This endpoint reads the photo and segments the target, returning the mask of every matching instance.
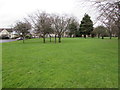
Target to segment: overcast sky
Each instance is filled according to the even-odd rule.
[[[66,14],[72,15],[77,17],[79,21],[80,22],[83,17],[85,13],[89,14],[94,23],[95,23],[97,15],[96,9],[94,7],[91,2],[84,2],[87,0],[0,0],[0,28],[4,28],[9,27],[15,23],[16,21],[21,20],[26,17],[27,17],[27,15],[31,14],[37,11],[37,10],[49,12],[47,13],[51,13]]]

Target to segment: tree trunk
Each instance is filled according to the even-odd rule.
[[[110,32],[110,39],[112,39],[112,34]]]
[[[23,35],[23,43],[26,43],[24,41],[25,37]]]
[[[112,36],[110,36],[110,39],[112,39]]]
[[[98,38],[100,38],[100,34],[98,34]]]
[[[24,40],[23,38],[23,42],[24,44]]]
[[[82,37],[82,35],[78,35],[78,37]]]
[[[93,33],[91,36],[93,39],[95,37]]]
[[[43,43],[45,43],[45,35],[43,35]]]
[[[59,40],[59,43],[61,43],[61,35],[58,36]]]
[[[56,34],[55,36],[55,44],[56,42]]]
[[[118,33],[118,38],[120,41],[120,30]]]
[[[104,39],[104,36],[102,36],[102,39]]]
[[[51,41],[51,34],[50,36],[50,43]]]
[[[40,40],[40,36],[39,34],[39,38]]]
[[[86,35],[84,35],[84,38],[86,38]]]

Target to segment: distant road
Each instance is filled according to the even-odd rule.
[[[17,40],[15,39],[14,39],[2,40],[0,38],[0,43],[10,42],[15,41]]]

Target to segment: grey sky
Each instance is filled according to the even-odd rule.
[[[49,13],[50,13],[67,14],[72,15],[77,17],[79,21],[80,22],[86,12],[87,13],[91,16],[91,18],[94,22],[94,24],[96,20],[95,20],[97,16],[96,15],[98,14],[96,10],[92,4],[91,2],[84,2],[87,0],[0,0],[0,28],[4,28],[9,27],[14,24],[17,20],[20,20],[24,18],[25,16],[26,18],[28,14],[31,14],[38,10],[43,11],[45,11]]]

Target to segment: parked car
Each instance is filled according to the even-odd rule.
[[[17,40],[23,40],[23,38],[21,37],[17,38],[15,39]]]

